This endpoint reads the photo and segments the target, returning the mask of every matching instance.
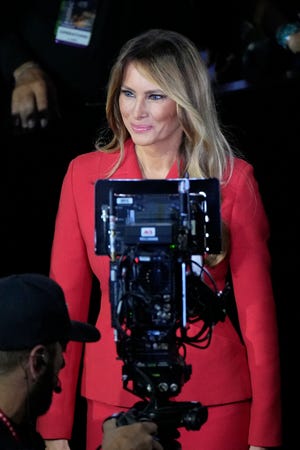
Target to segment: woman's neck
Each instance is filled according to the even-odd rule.
[[[171,151],[165,150],[160,151],[156,149],[148,147],[142,147],[136,146],[136,152],[138,161],[143,178],[148,179],[164,179],[168,174],[175,161],[179,159],[179,151],[175,151],[172,149]]]

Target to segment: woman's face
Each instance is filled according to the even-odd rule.
[[[119,100],[119,104],[120,110],[124,124],[133,140],[136,145],[145,146],[160,144],[167,145],[177,143],[179,148],[182,136],[182,129],[178,120],[176,108],[176,102],[165,95],[163,91],[155,84],[144,76],[137,68],[135,64],[129,63],[125,70]]]

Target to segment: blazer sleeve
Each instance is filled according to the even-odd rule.
[[[57,281],[62,287],[64,291],[70,315],[73,320],[87,321],[91,289],[92,277],[85,246],[77,214],[74,175],[74,161],[71,161],[63,182],[55,226],[55,230],[51,256],[50,277]],[[39,418],[37,425],[40,432],[45,439],[70,439],[73,425],[77,384],[83,344],[69,341],[65,357],[66,364],[59,376],[62,386],[62,392],[54,395],[53,402],[48,413]]]
[[[231,252],[230,261],[231,271],[240,325],[247,352],[252,390],[252,403],[249,436],[249,444],[254,445],[263,445],[264,441],[269,443],[265,446],[276,446],[281,440],[280,366],[276,305],[274,299],[270,272],[271,264],[268,244],[269,236],[269,225],[256,179],[251,165],[244,163],[240,168],[233,184],[234,188],[230,225]]]

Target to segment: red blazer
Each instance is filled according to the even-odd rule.
[[[252,397],[251,420],[248,440],[265,442],[265,446],[275,446],[280,444],[280,375],[278,335],[276,324],[276,313],[270,277],[270,258],[267,245],[269,227],[251,164],[236,158],[232,177],[229,183],[222,187],[222,219],[229,226],[231,243],[230,257],[210,271],[220,290],[224,287],[226,272],[230,263],[241,329],[245,345],[242,344],[229,318],[214,327],[211,343],[207,349],[198,349],[188,345],[186,362],[192,364],[192,376],[175,400],[196,401],[206,405],[234,402]],[[109,257],[96,255],[94,249],[94,189],[96,180],[105,177],[106,172],[118,158],[118,154],[107,154],[96,151],[77,156],[70,164],[63,183],[57,216],[51,262],[51,276],[63,287],[72,319],[87,321],[92,272],[99,278],[102,293],[101,308],[97,323],[103,338],[97,343],[89,344],[85,347],[82,386],[82,394],[88,398],[120,406],[131,406],[140,399],[122,389],[121,373],[122,361],[116,361],[116,351],[110,319],[109,284]],[[80,358],[81,343],[69,343],[66,357],[67,363],[61,374],[63,392],[56,396],[49,413],[39,419],[38,428],[45,435],[70,437],[74,407],[77,376]],[[132,141],[126,142],[126,156],[124,162],[112,178],[142,178]],[[175,163],[166,178],[177,178],[179,174]],[[200,327],[196,322],[193,327]]]

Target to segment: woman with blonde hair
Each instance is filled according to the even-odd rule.
[[[270,273],[270,257],[268,248],[269,226],[252,166],[233,151],[222,131],[214,101],[209,75],[196,47],[188,38],[174,31],[152,29],[128,41],[123,47],[112,69],[108,87],[106,113],[112,136],[110,142],[103,145],[100,137],[96,150],[76,157],[70,164],[63,183],[56,222],[51,261],[51,276],[63,287],[72,319],[83,320],[87,319],[93,273],[99,279],[102,294],[100,312],[97,318],[97,326],[101,329],[102,339],[100,343],[91,344],[84,352],[81,392],[87,400],[87,450],[94,450],[101,440],[101,423],[109,415],[132,407],[138,397],[123,389],[121,376],[122,362],[117,359],[111,324],[109,292],[109,256],[94,254],[94,196],[95,182],[99,179],[172,179],[186,176],[200,178],[216,178],[220,181],[223,240],[222,252],[218,255],[204,254],[205,283],[212,288],[212,279],[220,292],[224,289],[229,268],[232,278],[241,334],[241,338],[228,316],[214,326],[210,344],[205,350],[186,344],[186,359],[192,366],[192,375],[177,397],[177,401],[198,401],[208,408],[208,418],[199,431],[192,431],[180,428],[180,442],[184,450],[260,450],[281,445],[280,374],[277,322]],[[39,428],[47,442],[47,449],[67,449],[72,429],[72,422],[81,351],[80,346],[70,345],[66,357],[66,366],[62,374],[63,393],[56,398],[50,412],[39,420]],[[192,335],[197,334],[203,325],[200,320],[189,325]]]

